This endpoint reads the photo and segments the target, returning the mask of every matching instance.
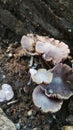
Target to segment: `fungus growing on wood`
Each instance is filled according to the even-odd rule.
[[[54,38],[50,38],[46,36],[42,36],[31,34],[27,34],[26,36],[24,35],[21,40],[21,44],[23,49],[28,52],[30,52],[34,51],[33,55],[42,55],[43,58],[47,61],[52,61],[54,65],[55,64],[56,64],[67,58],[69,53],[70,53],[70,51],[68,47],[68,45],[67,45],[63,42],[58,41],[60,40],[55,40]],[[32,53],[29,54],[32,55]]]
[[[30,68],[30,71],[31,77],[34,82],[38,84],[45,83],[47,84],[51,82],[52,80],[53,75],[48,69],[48,71],[45,69],[44,68],[40,69],[37,70],[32,68],[31,70]]]
[[[63,101],[55,98],[50,98],[47,96],[45,94],[42,90],[40,86],[41,85],[37,86],[34,90],[32,95],[33,101],[36,107],[41,109],[42,111],[46,113],[49,112],[54,113],[58,111],[58,109],[59,111],[62,105]]]

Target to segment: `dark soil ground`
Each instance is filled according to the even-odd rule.
[[[15,103],[6,102],[0,103],[0,105],[6,114],[8,118],[12,120],[16,125],[18,128],[18,130],[61,130],[62,126],[67,125],[72,125],[73,121],[72,123],[67,121],[66,119],[70,114],[73,115],[73,110],[69,106],[73,104],[70,104],[71,100],[73,101],[73,100],[72,96],[71,99],[65,101],[64,102],[60,111],[54,114],[50,114],[50,113],[45,114],[38,110],[34,105],[32,101],[32,92],[36,84],[31,82],[32,83],[29,83],[30,77],[29,71],[29,67],[30,57],[24,56],[21,53],[21,45],[17,41],[13,42],[11,42],[7,39],[1,39],[0,42],[0,85],[4,83],[7,83],[11,85],[13,89],[14,93],[14,98],[10,101],[15,101]],[[34,57],[34,65],[35,63],[37,64],[37,68],[43,67],[47,68],[51,68],[52,66],[43,61],[44,60],[40,57]],[[70,55],[68,59],[64,62],[72,66],[72,56]],[[9,57],[9,53],[12,53],[12,57]],[[11,104],[8,104],[9,103]],[[73,106],[72,107],[73,109]]]
[[[12,87],[14,92],[14,96],[12,100],[8,102],[7,101],[0,103],[0,106],[4,111],[9,119],[10,119],[15,123],[18,130],[62,130],[62,127],[66,125],[73,125],[73,114],[73,97],[72,97],[68,100],[64,101],[61,110],[54,114],[48,113],[47,114],[43,113],[34,106],[32,99],[32,93],[34,89],[36,86],[36,84],[32,82],[30,83],[29,65],[31,57],[23,56],[21,46],[19,40],[21,36],[24,33],[24,34],[28,32],[33,32],[41,35],[45,35],[45,34],[51,37],[54,36],[54,38],[58,38],[62,40],[68,44],[71,50],[70,56],[68,58],[65,62],[67,64],[71,66],[72,68],[73,58],[73,44],[72,46],[73,38],[73,24],[72,22],[70,27],[68,26],[73,19],[71,16],[72,12],[69,7],[69,14],[70,16],[68,21],[68,25],[64,20],[64,23],[60,26],[62,21],[58,21],[54,19],[60,17],[53,15],[53,13],[57,15],[57,13],[63,15],[65,9],[63,10],[62,11],[62,7],[59,13],[57,9],[60,7],[56,4],[59,2],[54,1],[54,11],[50,10],[53,8],[49,8],[47,7],[52,7],[47,5],[47,0],[42,0],[42,1],[46,1],[45,7],[43,3],[40,6],[39,2],[33,1],[35,2],[29,2],[29,0],[25,1],[21,4],[22,0],[16,0],[20,3],[18,5],[17,2],[13,2],[10,4],[3,3],[1,4],[2,0],[0,2],[1,5],[0,10],[0,62],[0,86],[4,83],[9,83]],[[47,69],[49,69],[53,67],[52,65],[47,63],[40,56],[38,57],[34,57],[34,64],[36,64],[38,69],[39,68],[44,67]],[[68,19],[67,15],[65,13],[65,19]],[[49,0],[49,5],[52,4],[53,0],[51,3]],[[25,24],[21,24],[20,20]],[[11,52],[12,56],[10,57],[9,55]],[[43,8],[46,10],[44,14],[44,12]],[[65,2],[66,6],[66,10],[67,9],[67,5]],[[62,36],[59,36],[61,32]],[[46,14],[46,18],[45,19],[45,14]],[[23,25],[27,25],[28,26],[23,26]],[[72,18],[71,21],[70,17]],[[62,20],[62,17],[61,19],[58,20]],[[65,26],[66,24],[66,27],[62,27]],[[41,4],[41,0],[40,0],[40,2]],[[48,11],[47,15],[46,13]],[[6,17],[3,16],[5,15]],[[25,29],[24,31],[22,30]],[[19,36],[20,36],[20,37],[16,37]]]

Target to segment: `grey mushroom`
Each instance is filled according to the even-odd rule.
[[[42,90],[40,85],[38,86],[34,89],[32,96],[33,100],[33,101],[36,107],[40,109],[42,109],[40,110],[46,113],[49,112],[54,113],[60,110],[60,109],[62,105],[63,101],[55,98],[51,98],[47,97],[43,91]]]
[[[45,90],[45,95],[47,95],[49,97],[54,97],[60,99],[66,99],[70,98],[73,94],[73,69],[67,65],[65,64],[59,63],[59,64],[55,66],[55,67],[52,71],[53,75],[52,82],[51,83],[46,85],[42,85],[41,88],[44,92]]]

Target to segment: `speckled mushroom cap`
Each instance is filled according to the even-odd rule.
[[[53,75],[52,82],[50,84],[46,85],[41,85],[41,88],[45,93],[48,97],[54,97],[60,99],[67,99],[71,96],[73,95],[73,69],[69,67],[69,66],[65,64],[59,63],[59,64],[55,66],[55,67],[52,71]]]
[[[59,111],[62,105],[63,101],[58,99],[52,98],[47,97],[40,87],[40,86],[41,85],[37,86],[34,90],[32,95],[33,101],[36,107],[41,109],[42,111],[46,113],[49,112],[53,113]]]

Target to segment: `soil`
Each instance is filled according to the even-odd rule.
[[[66,119],[70,114],[73,115],[73,110],[70,109],[70,103],[71,99],[73,102],[73,97],[72,97],[68,100],[64,101],[64,102],[60,111],[56,112],[55,114],[47,113],[48,114],[43,113],[34,106],[32,99],[32,93],[36,85],[35,83],[31,82],[30,81],[29,67],[30,59],[31,57],[24,56],[22,53],[21,45],[20,44],[18,34],[16,37],[14,30],[9,30],[12,28],[9,28],[10,26],[6,29],[5,30],[5,25],[1,26],[3,24],[0,24],[0,29],[3,29],[2,30],[2,34],[0,38],[0,85],[4,84],[2,83],[7,83],[11,85],[13,89],[14,93],[14,98],[10,101],[8,102],[6,101],[2,103],[0,103],[0,106],[4,111],[9,119],[10,119],[15,123],[18,130],[61,130],[61,128],[65,125],[73,125],[70,121],[69,123]],[[72,37],[69,37],[69,39],[68,39],[68,35],[65,33],[60,39],[70,45],[71,52],[68,58],[65,62],[67,64],[71,66],[72,68],[73,58],[73,52]],[[41,57],[34,57],[34,64],[38,65],[37,66],[37,68],[44,67],[48,69],[52,68],[53,67],[51,64],[47,64]],[[39,27],[38,26],[36,30],[36,23],[34,27],[36,31],[34,32],[41,34],[45,34],[51,36],[51,34],[44,29],[44,30]],[[28,26],[29,30],[33,30],[32,27],[33,26]],[[13,54],[12,55],[10,58],[9,53]],[[11,101],[15,101],[15,103],[11,103]],[[28,31],[27,26],[25,29]],[[55,31],[52,33],[55,34]],[[18,14],[13,14],[16,15]],[[70,42],[71,44],[68,43]],[[24,32],[26,32],[25,30]],[[23,22],[23,19],[22,20]],[[23,29],[23,26],[22,27]],[[1,33],[1,30],[0,31]],[[20,34],[20,31],[19,32]]]
[[[33,90],[36,85],[35,83],[31,82],[29,82],[30,80],[29,68],[30,56],[29,57],[22,55],[22,49],[20,43],[17,42],[17,41],[13,43],[14,42],[10,43],[7,39],[4,39],[0,41],[1,48],[0,49],[0,84],[7,83],[11,85],[13,89],[14,93],[14,98],[10,101],[15,101],[15,103],[11,103],[6,101],[2,103],[0,103],[0,105],[8,117],[10,119],[17,125],[19,125],[18,129],[21,130],[36,130],[34,129],[41,130],[60,130],[62,126],[70,124],[66,121],[66,118],[70,115],[69,108],[70,107],[68,107],[70,99],[65,101],[64,102],[62,106],[61,110],[54,114],[49,113],[45,114],[43,113],[35,107],[32,101],[32,94]],[[52,67],[51,64],[47,64],[41,57],[34,57],[34,65],[36,62],[37,68],[43,67],[47,68],[51,68]],[[72,65],[71,60],[72,62],[72,58],[70,55],[69,58],[64,62],[70,65]],[[12,56],[10,58],[9,55],[11,52]]]

